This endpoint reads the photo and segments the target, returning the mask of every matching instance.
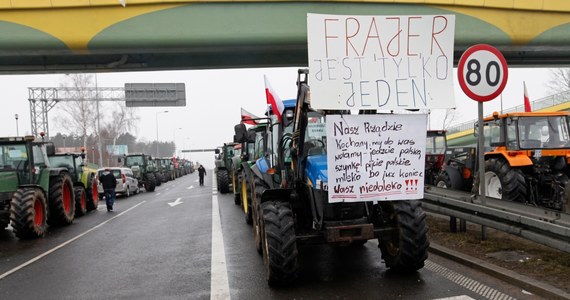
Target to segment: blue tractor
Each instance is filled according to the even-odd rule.
[[[423,267],[429,245],[425,215],[419,200],[379,201],[373,202],[328,203],[328,187],[325,121],[328,114],[347,113],[346,111],[318,111],[311,108],[308,80],[308,70],[302,68],[298,74],[297,83],[298,91],[295,103],[285,101],[285,108],[280,121],[274,114],[270,114],[271,122],[267,127],[267,138],[265,155],[258,160],[249,171],[252,181],[252,199],[253,220],[258,251],[263,255],[265,274],[268,284],[273,286],[287,284],[295,280],[299,272],[298,247],[303,243],[325,243],[333,245],[361,245],[372,239],[377,239],[386,266],[394,271],[414,272]],[[236,125],[235,130],[235,140],[246,139],[248,134]]]

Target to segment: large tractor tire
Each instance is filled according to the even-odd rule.
[[[241,190],[241,186],[243,178],[242,177],[240,173],[239,176],[236,172],[232,172],[232,187],[234,195],[234,204],[238,206],[241,202],[241,196],[240,198]]]
[[[74,188],[75,200],[75,217],[80,217],[86,214],[87,212],[87,195],[84,187],[82,186],[78,186]]]
[[[49,198],[49,212],[47,221],[49,225],[68,225],[73,222],[75,213],[75,203],[72,180],[68,173],[60,173],[59,175],[50,177]]]
[[[220,193],[224,194],[229,193],[230,189],[229,188],[229,175],[227,170],[223,169],[217,171],[217,178],[219,186],[219,189]]]
[[[486,188],[485,192],[486,196],[498,199],[516,202],[525,202],[528,198],[527,185],[521,169],[511,168],[507,160],[503,158],[496,158],[485,161],[485,178]]]
[[[296,242],[296,237],[294,229],[294,221],[290,204],[278,201],[268,201],[261,204],[261,209],[263,213],[263,220],[262,224],[263,234],[263,257],[266,280],[270,286],[276,286],[288,284],[297,278],[298,274],[298,254]]]
[[[99,200],[101,198],[98,192],[98,182],[94,174],[91,174],[90,178],[88,182],[88,185],[86,193],[87,193],[87,210],[89,211],[96,210],[98,206]]]
[[[162,175],[159,173],[154,173],[155,178],[156,182],[156,186],[160,186],[162,183]]]
[[[242,201],[241,197],[242,189],[242,184],[245,179],[243,173],[239,173],[241,174],[235,176],[234,179],[235,183],[234,184],[233,190],[234,188],[234,204],[236,205],[240,205]]]
[[[250,183],[244,178],[245,179],[241,181],[241,185],[240,189],[241,193],[241,206],[244,213],[244,217],[247,225],[252,225],[253,223],[252,200],[252,196],[251,187]]]
[[[254,233],[254,237],[256,249],[259,254],[263,254],[262,243],[262,214],[260,205],[261,197],[264,191],[269,188],[265,182],[260,178],[254,175],[254,194],[251,198],[251,208],[253,223]]]
[[[152,192],[155,190],[156,184],[156,179],[153,173],[148,173],[146,175],[145,173],[144,182],[145,190],[148,192]]]
[[[45,236],[47,229],[47,218],[48,210],[47,201],[43,192],[37,188],[27,187],[29,188],[19,188],[14,194],[11,201],[10,210],[10,218],[13,229],[16,236],[21,239],[28,239],[41,237]]]
[[[428,229],[425,221],[426,215],[422,209],[420,200],[406,200],[402,201],[393,201],[382,204],[382,217],[388,224],[397,229],[390,234],[383,237],[379,238],[379,247],[381,251],[382,257],[387,267],[398,272],[412,272],[420,269],[424,266],[424,262],[428,256],[429,241],[427,235]]]

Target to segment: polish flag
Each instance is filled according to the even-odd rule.
[[[265,90],[266,94],[267,104],[271,105],[273,113],[277,116],[278,121],[281,121],[281,117],[284,110],[284,106],[282,101],[272,88],[266,76],[264,75],[265,86]]]
[[[524,104],[525,112],[529,112],[533,111],[531,109],[530,101],[529,99],[527,90],[525,82],[523,80],[524,92]]]
[[[253,114],[242,108],[241,109],[241,121],[246,124],[252,125],[256,125],[256,121],[252,119],[254,119],[258,118],[257,116]]]

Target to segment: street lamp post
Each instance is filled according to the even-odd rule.
[[[173,136],[174,142],[174,155],[176,156],[177,149],[176,142],[176,132],[177,130],[181,130],[184,128],[178,128],[174,130],[174,138]]]
[[[157,157],[160,157],[159,152],[159,139],[158,122],[158,114],[163,113],[168,113],[168,110],[164,110],[166,111],[162,111],[156,112],[155,116],[156,122],[156,147]]]
[[[18,120],[19,116],[18,114],[15,114],[16,126],[17,135],[15,136],[19,136]]]

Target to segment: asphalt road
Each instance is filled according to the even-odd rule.
[[[407,276],[392,273],[384,267],[376,240],[359,247],[336,247],[324,245],[299,247],[301,271],[299,280],[291,286],[282,288],[270,288],[264,280],[262,258],[254,248],[252,227],[246,224],[241,210],[234,203],[232,194],[218,194],[210,171],[203,188],[198,185],[197,172],[162,185],[153,192],[144,192],[129,198],[118,198],[114,212],[107,212],[102,201],[98,210],[75,220],[72,225],[61,228],[51,228],[46,238],[22,242],[15,238],[10,230],[0,231],[0,299],[280,299],[539,299],[521,289],[432,254],[422,270]]]

